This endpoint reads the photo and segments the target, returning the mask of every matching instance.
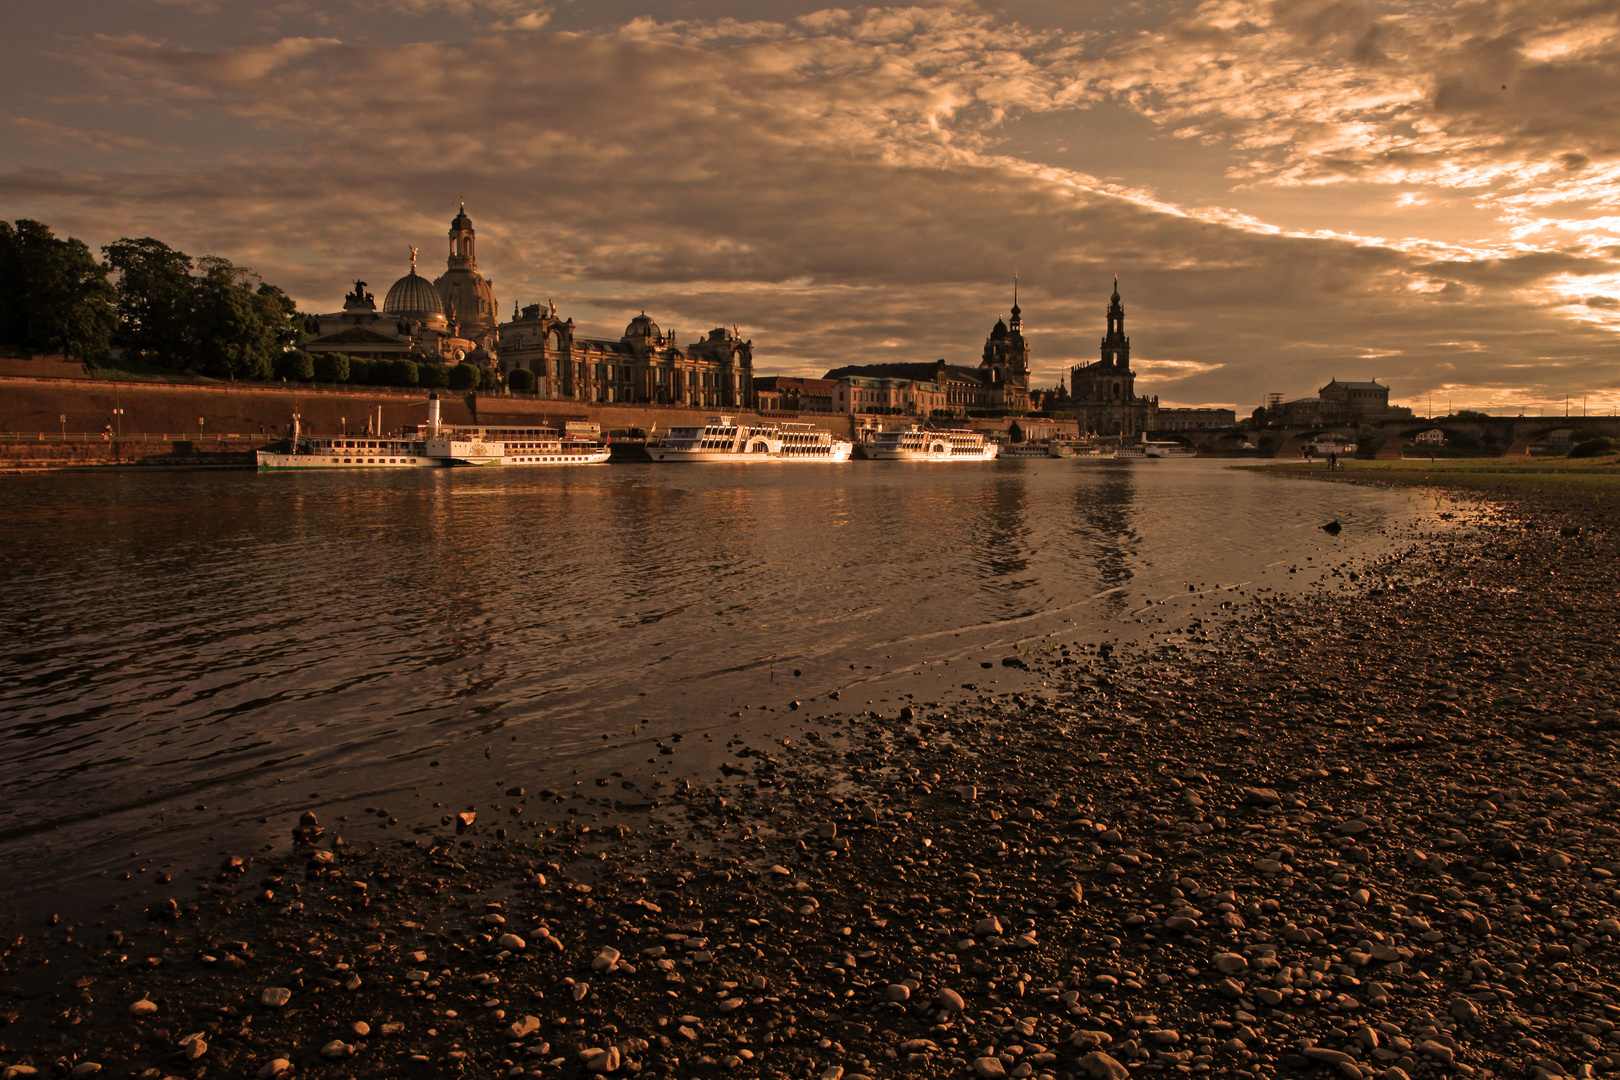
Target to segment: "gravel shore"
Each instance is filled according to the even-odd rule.
[[[1620,868],[1615,539],[1608,516],[1575,503],[1522,505],[1413,542],[1375,563],[1336,567],[1333,587],[1295,597],[1236,590],[1221,607],[1127,644],[1072,639],[998,658],[982,679],[871,710],[830,699],[793,703],[802,735],[734,741],[720,770],[663,784],[602,777],[571,792],[509,790],[490,805],[445,808],[440,830],[390,829],[385,807],[364,822],[303,821],[293,854],[228,860],[203,888],[153,879],[141,913],[41,927],[4,944],[0,970],[0,1076],[422,1077],[751,1076],[856,1080],[859,1076],[1113,1078],[1191,1073],[1225,1077],[1595,1076],[1620,1062]],[[649,741],[649,754],[675,756],[668,736]]]

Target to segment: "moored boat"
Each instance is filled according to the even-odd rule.
[[[847,462],[854,448],[849,441],[836,438],[826,431],[809,424],[774,422],[741,422],[735,416],[711,416],[703,425],[673,425],[662,437],[647,440],[645,453],[653,462]]]
[[[913,426],[909,428],[876,433],[862,448],[865,457],[875,460],[937,461],[961,461],[990,460],[997,456],[998,448],[981,433],[967,430],[950,430],[932,431]]]
[[[1001,445],[998,449],[997,456],[1001,458],[1033,458],[1048,459],[1053,456],[1047,443],[1043,442],[1022,442]]]
[[[293,415],[290,437],[276,447],[257,451],[257,465],[260,470],[383,468],[387,469],[462,466],[545,466],[606,463],[610,448],[599,440],[540,426],[455,426],[441,423],[437,395],[430,396],[428,423],[406,428],[398,438],[363,436],[316,437],[303,435],[299,415]]]

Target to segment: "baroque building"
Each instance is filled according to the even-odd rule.
[[[306,350],[313,352],[338,352],[367,359],[402,358],[431,363],[492,363],[496,337],[494,284],[478,274],[475,252],[476,233],[463,205],[449,227],[450,249],[446,272],[433,282],[417,273],[417,248],[411,247],[410,270],[387,290],[380,312],[364,281],[355,281],[341,312],[306,319]]]
[[[754,408],[757,403],[753,372],[752,341],[743,339],[735,328],[715,327],[703,339],[681,346],[676,331],[664,331],[644,312],[632,319],[618,340],[577,336],[573,319],[561,319],[553,303],[514,309],[512,320],[498,325],[499,368],[504,375],[522,367],[536,375],[538,397],[558,400],[666,404],[721,408]]]
[[[1068,407],[1082,432],[1100,435],[1136,435],[1156,428],[1159,408],[1157,399],[1134,394],[1134,374],[1129,365],[1130,339],[1124,334],[1124,314],[1116,275],[1107,313],[1107,331],[1101,342],[1101,356],[1097,362],[1072,368],[1070,374],[1070,399]]]
[[[895,362],[839,367],[824,374],[824,380],[875,379],[912,381],[913,387],[884,387],[881,400],[874,395],[873,401],[892,408],[891,401],[903,402],[921,415],[964,416],[973,411],[1027,411],[1031,406],[1029,383],[1030,348],[1025,335],[1015,286],[1014,301],[1008,321],[998,319],[987,337],[978,367],[948,364],[944,359],[932,362]],[[859,399],[851,396],[848,402],[834,404],[835,411],[859,411]],[[848,394],[877,394],[874,388],[850,386],[843,391]]]

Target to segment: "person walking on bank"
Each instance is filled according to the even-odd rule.
[[[1337,452],[1331,452],[1328,456],[1328,466],[1331,472],[1337,468]]]

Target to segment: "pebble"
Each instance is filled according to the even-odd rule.
[[[267,1007],[275,1008],[285,1006],[291,999],[292,994],[289,989],[281,987],[268,987],[263,989],[260,998],[260,1004]]]
[[[136,1017],[147,1016],[155,1013],[159,1010],[157,1004],[145,998],[141,998],[132,1003],[128,1009],[129,1014]]]
[[[955,991],[948,988],[941,988],[937,993],[936,997],[939,1004],[946,1012],[959,1013],[965,1009],[965,1002],[961,995]]]

